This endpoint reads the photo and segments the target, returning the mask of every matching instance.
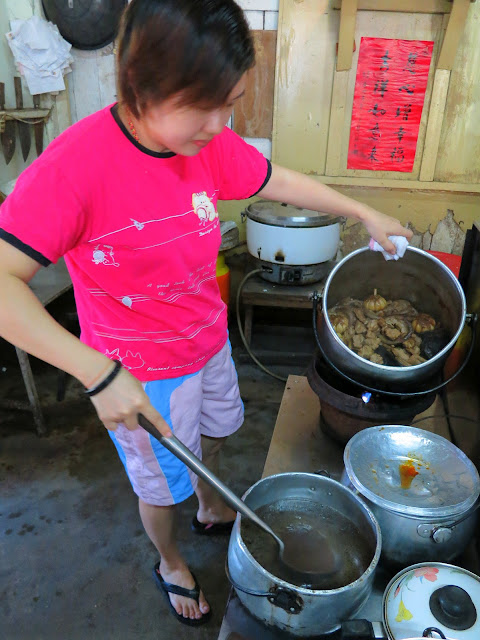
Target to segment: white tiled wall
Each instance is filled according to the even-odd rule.
[[[271,159],[272,143],[270,139],[266,138],[253,138],[245,137],[244,140],[251,145],[257,148],[266,158]]]
[[[278,11],[264,11],[264,30],[277,30],[278,26]]]
[[[246,11],[245,13],[250,29],[255,30],[264,30],[264,13],[266,12],[254,10],[252,11]]]
[[[278,11],[279,7],[279,0],[236,0],[237,4],[246,11],[254,10],[267,11]]]
[[[277,30],[278,20],[279,0],[237,0],[237,3],[244,9],[246,17],[251,29],[260,30]]]

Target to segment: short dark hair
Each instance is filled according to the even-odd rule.
[[[136,117],[149,104],[156,104],[176,94],[180,94],[182,104],[195,104],[205,108],[215,108],[224,104],[232,90],[244,73],[254,65],[255,57],[253,41],[242,9],[232,0],[133,0],[124,11],[120,25],[117,47],[117,80],[120,99]]]

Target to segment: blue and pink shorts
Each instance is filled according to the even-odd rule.
[[[231,355],[230,344],[228,340],[224,346],[199,372],[181,377],[148,382],[144,384],[145,390],[156,410],[161,414],[177,437],[201,459],[201,436],[223,438],[235,432],[243,422],[243,405],[240,397],[237,374]],[[165,506],[180,503],[192,495],[197,485],[197,476],[143,429],[129,430],[123,425],[119,425],[115,431],[109,431],[136,494],[148,505]]]

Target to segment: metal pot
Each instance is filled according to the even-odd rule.
[[[359,432],[349,440],[344,451],[345,470],[341,481],[359,493],[373,512],[380,525],[382,533],[382,560],[392,566],[404,566],[421,561],[451,561],[463,551],[473,536],[477,520],[478,498],[480,491],[480,479],[476,468],[463,452],[447,440],[438,435],[413,427],[390,425],[372,427]]]
[[[328,633],[339,628],[341,622],[355,615],[367,600],[372,590],[374,574],[381,551],[381,539],[380,528],[369,508],[351,491],[332,479],[309,473],[285,473],[264,478],[251,487],[243,497],[246,504],[255,510],[285,498],[312,501],[318,506],[318,510],[326,506],[335,509],[343,518],[347,518],[368,539],[371,550],[371,559],[365,571],[354,581],[340,588],[317,590],[297,586],[279,578],[268,571],[253,557],[242,536],[242,518],[238,514],[233,528],[228,549],[227,574],[241,601],[251,614],[265,624],[288,632],[294,636],[305,637]]]
[[[373,640],[377,638],[388,638],[388,640],[416,640],[420,637],[477,640],[480,636],[480,577],[462,568],[442,563],[419,563],[405,569],[393,577],[383,594],[382,609],[382,622],[370,622],[366,620],[354,620],[342,624],[342,637],[351,640]]]
[[[324,278],[332,266],[330,262],[336,257],[340,236],[340,218],[281,203],[261,200],[249,205],[242,214],[242,219],[247,221],[246,226],[247,247],[249,252],[256,260],[257,266],[264,269],[262,277],[269,281],[288,284],[307,284]]]
[[[437,258],[417,248],[408,247],[404,257],[396,261],[385,261],[381,253],[372,251],[366,246],[351,253],[338,263],[327,278],[323,294],[323,314],[317,319],[318,339],[319,347],[336,367],[348,374],[360,384],[383,386],[399,385],[405,387],[429,380],[441,371],[464,326],[466,314],[466,301],[462,288],[453,273]],[[407,299],[420,311],[432,315],[448,330],[451,337],[447,345],[435,356],[423,363],[413,366],[390,366],[373,363],[359,356],[347,347],[336,334],[328,317],[328,311],[344,298],[366,299],[375,289],[384,297],[391,299]]]

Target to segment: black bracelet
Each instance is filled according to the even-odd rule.
[[[118,374],[122,368],[122,365],[120,361],[114,359],[115,365],[113,369],[106,378],[102,380],[99,384],[90,389],[86,389],[85,392],[87,395],[91,397],[99,393],[107,387],[115,378]]]

